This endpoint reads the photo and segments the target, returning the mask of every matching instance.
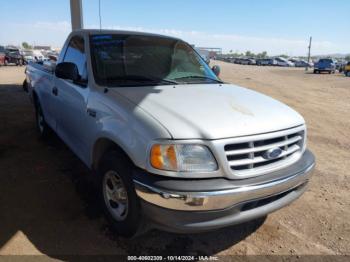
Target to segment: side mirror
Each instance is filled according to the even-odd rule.
[[[220,74],[221,69],[220,68],[218,65],[214,65],[212,68],[212,71],[216,74],[214,75],[219,76]]]
[[[55,72],[56,77],[60,78],[74,81],[78,81],[79,79],[79,73],[78,68],[76,65],[76,64],[68,62],[63,62],[56,65]]]

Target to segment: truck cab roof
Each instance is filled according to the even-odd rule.
[[[80,29],[72,32],[71,35],[78,34],[97,35],[113,34],[116,35],[133,35],[142,36],[159,37],[166,38],[184,41],[180,39],[175,37],[164,35],[152,33],[140,32],[136,31],[118,30],[111,30],[101,29],[103,30],[95,29]]]

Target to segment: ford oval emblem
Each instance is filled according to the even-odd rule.
[[[282,153],[282,149],[278,148],[273,148],[268,150],[263,154],[263,156],[264,158],[270,160],[278,158]]]

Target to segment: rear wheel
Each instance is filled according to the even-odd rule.
[[[126,237],[131,237],[137,234],[137,233],[141,227],[141,215],[139,199],[135,190],[132,175],[133,165],[125,155],[116,151],[113,151],[106,154],[102,159],[99,170],[100,178],[100,190],[101,202],[105,215],[113,230],[117,234]]]

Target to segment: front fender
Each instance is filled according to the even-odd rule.
[[[102,139],[106,139],[118,145],[128,156],[135,165],[140,168],[145,169],[148,153],[150,143],[156,139],[171,139],[170,134],[156,121],[146,113],[141,110],[135,109],[132,114],[126,115],[115,115],[102,118],[98,122],[98,129],[94,137],[91,149],[90,162],[92,167],[94,165],[96,144]]]

